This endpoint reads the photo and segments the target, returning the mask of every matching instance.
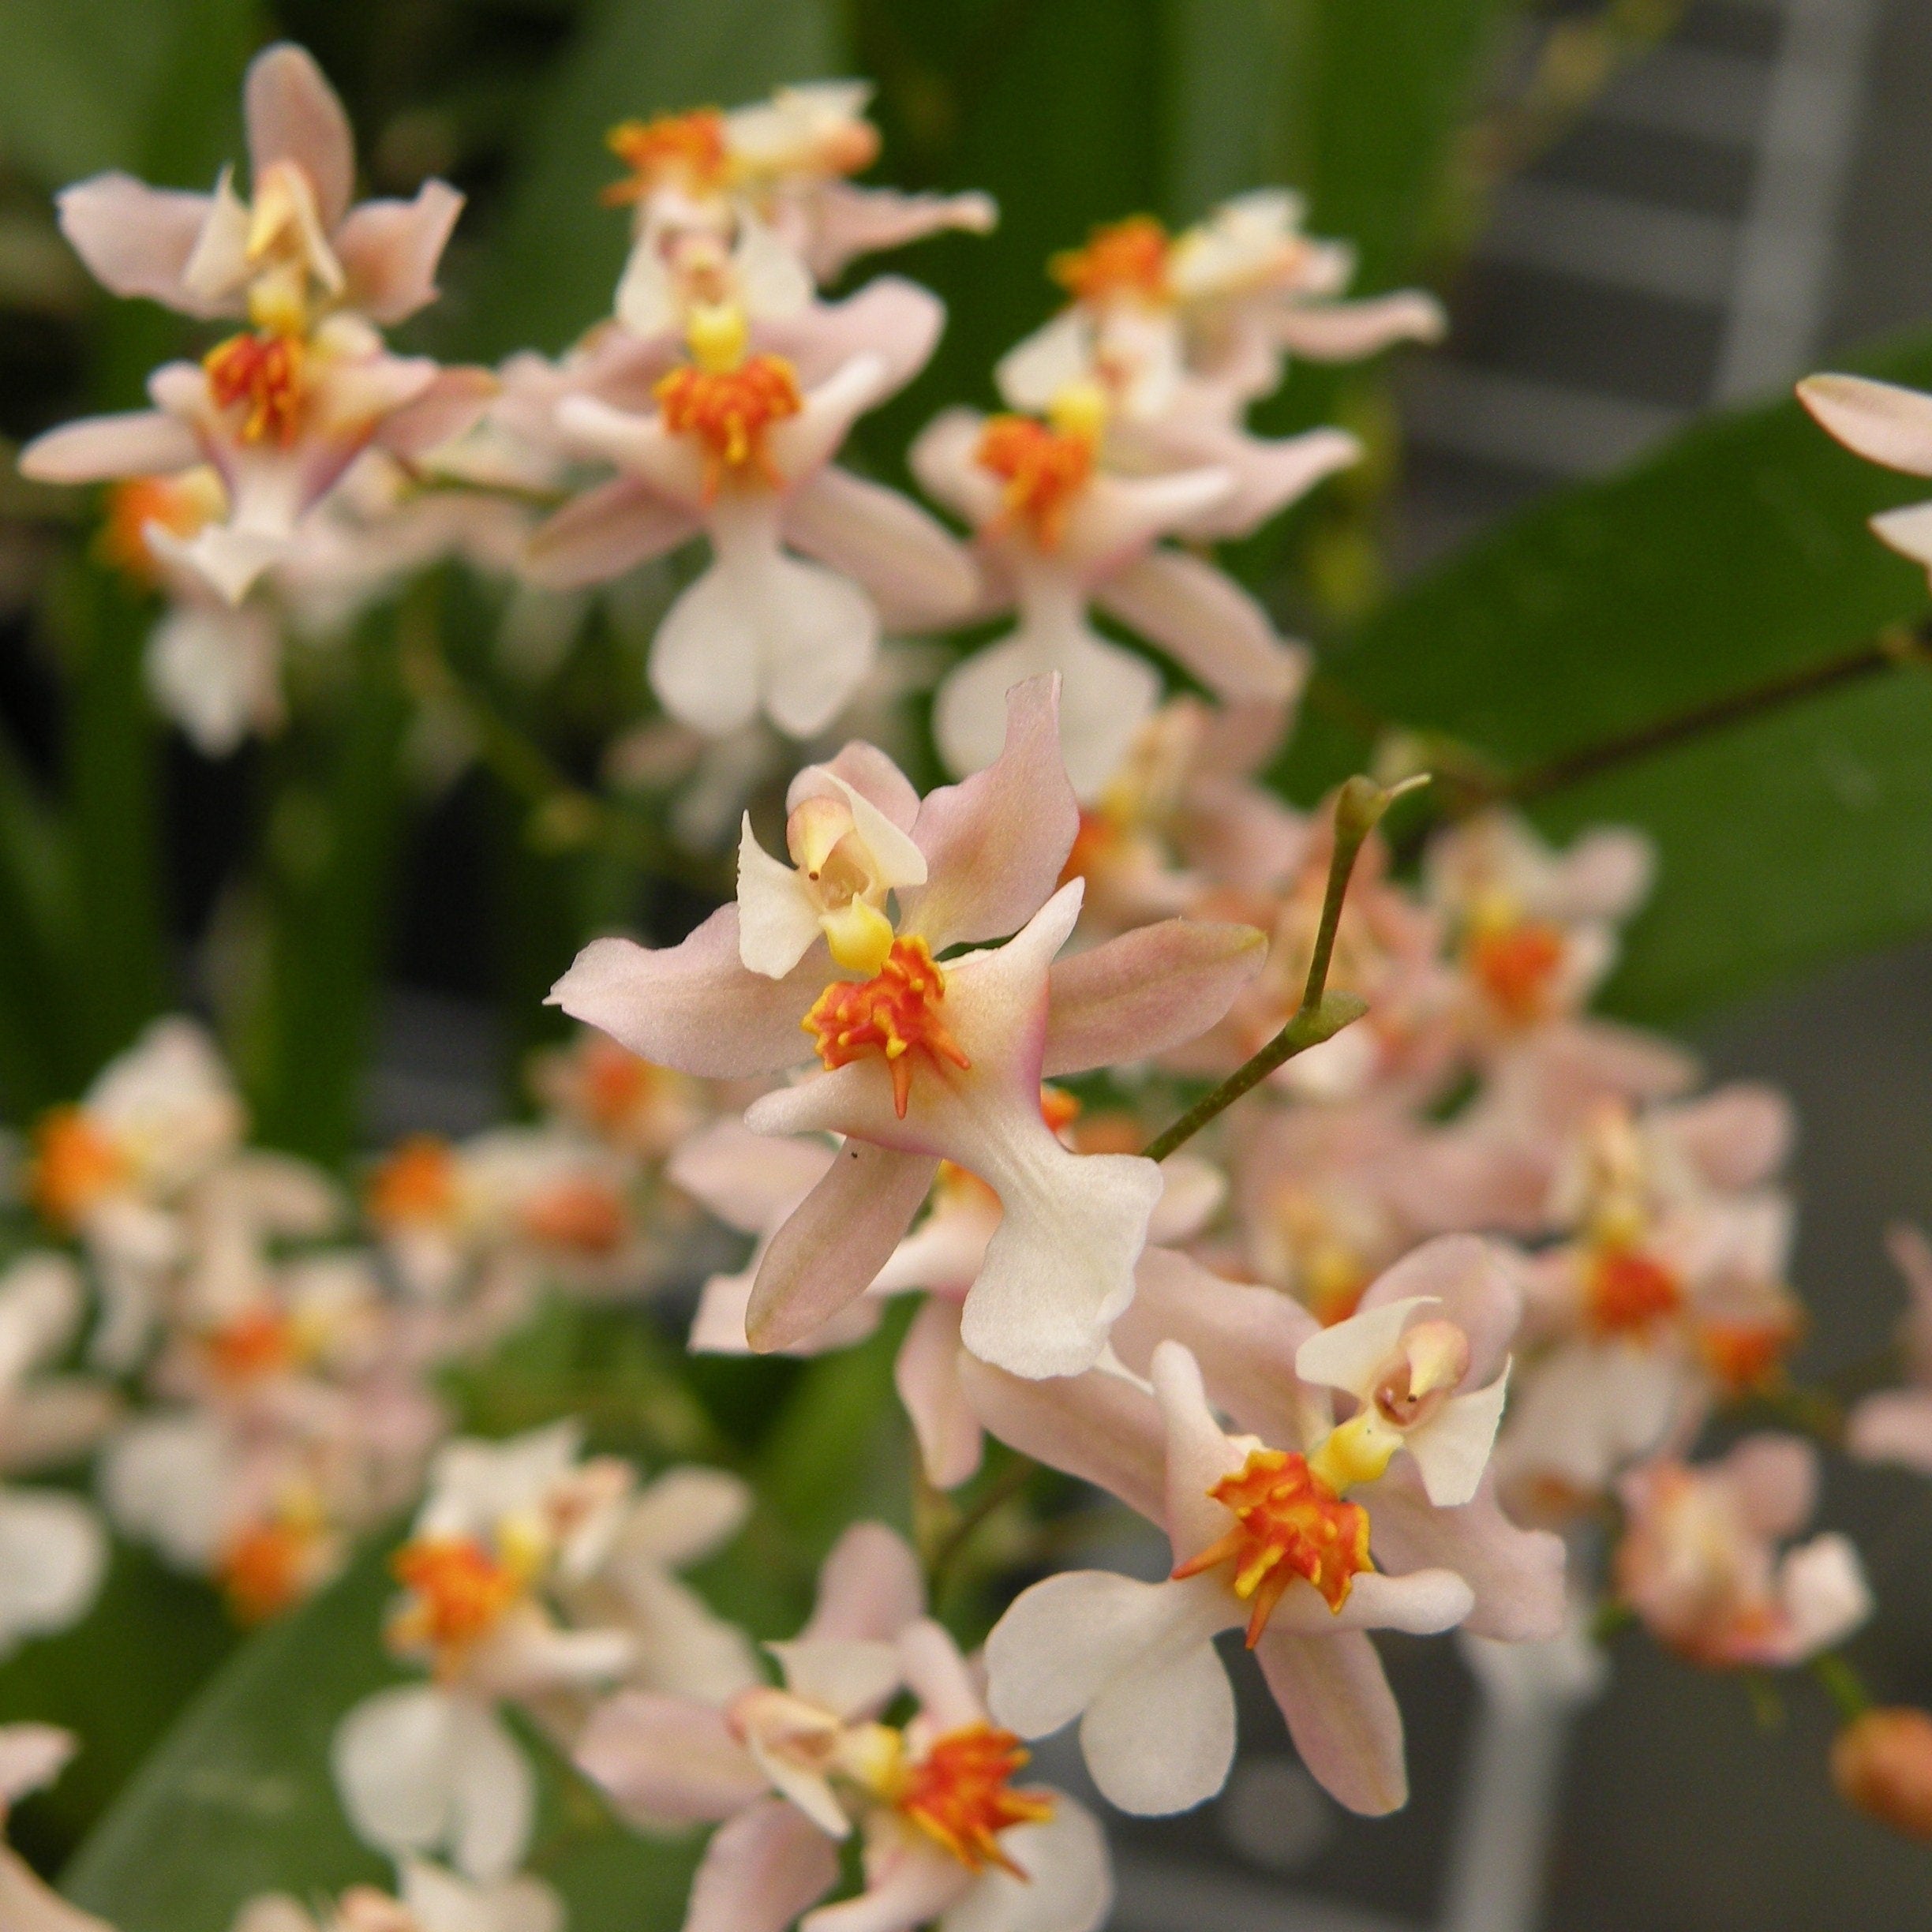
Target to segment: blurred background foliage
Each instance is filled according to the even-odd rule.
[[[200,339],[154,305],[102,299],[57,236],[50,193],[101,167],[202,188],[239,148],[236,88],[251,52],[276,35],[307,43],[346,99],[375,192],[444,174],[470,197],[436,305],[406,331],[410,344],[451,359],[561,349],[608,309],[627,229],[596,197],[615,170],[601,137],[623,117],[753,98],[784,80],[859,73],[877,83],[882,182],[993,193],[1003,218],[992,238],[941,238],[876,264],[936,288],[951,320],[925,375],[859,431],[859,460],[900,478],[906,441],[945,402],[990,403],[992,362],[1054,305],[1043,262],[1096,223],[1143,209],[1183,223],[1244,187],[1285,181],[1307,195],[1311,230],[1357,245],[1359,293],[1452,280],[1492,185],[1675,15],[1668,0],[1564,4],[1507,64],[1503,36],[1527,0],[6,0],[0,6],[0,431],[17,441],[82,410],[134,404],[148,369]],[[268,1140],[340,1164],[356,1152],[384,988],[402,981],[492,1003],[507,1072],[551,1020],[541,995],[590,932],[627,925],[674,938],[705,908],[708,865],[667,862],[661,816],[601,799],[604,747],[646,708],[637,628],[596,608],[564,654],[518,670],[494,647],[501,597],[441,571],[363,620],[349,649],[297,658],[289,728],[215,765],[164,732],[144,693],[140,653],[154,612],[95,556],[95,505],[20,484],[7,464],[0,496],[0,1118],[17,1125],[79,1088],[152,1014],[186,1002],[214,1011]],[[1368,459],[1230,560],[1320,660],[1282,784],[1307,802],[1351,768],[1433,766],[1435,811],[1513,796],[1555,832],[1608,818],[1642,826],[1661,847],[1661,882],[1611,992],[1615,1008],[1676,1024],[1780,979],[1932,927],[1932,689],[1923,668],[1925,583],[1863,528],[1912,487],[1855,462],[1780,400],[1698,428],[1623,477],[1560,492],[1410,582],[1387,580],[1380,536],[1400,451],[1390,370],[1298,370],[1256,421],[1274,432],[1336,420],[1365,438]],[[382,1584],[374,1556],[331,1592],[243,1650],[128,1790],[75,1868],[75,1894],[132,1932],[189,1932],[249,1881],[339,1882],[352,1855],[317,1770],[328,1713],[380,1668],[369,1638]],[[893,1462],[879,1433],[890,1339],[820,1364],[677,1366],[586,1317],[519,1344],[514,1365],[465,1392],[473,1421],[495,1431],[581,1407],[610,1447],[736,1461],[766,1485],[762,1527],[714,1578],[721,1608],[783,1630],[833,1525]],[[21,1821],[49,1862],[76,1843],[232,1640],[203,1595],[126,1559],[89,1623],[0,1669],[0,1709],[73,1722],[89,1743],[72,1778]],[[582,1907],[578,1924],[661,1922],[680,1895],[683,1858],[614,1840],[561,1774],[552,1777],[552,1874]],[[514,717],[521,748],[448,773],[434,745],[455,705],[474,747]],[[1886,347],[1867,366],[1932,383],[1932,341]]]

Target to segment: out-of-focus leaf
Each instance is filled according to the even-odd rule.
[[[80,1739],[82,1750],[54,1787],[25,1804],[9,1822],[9,1837],[50,1868],[64,1861],[200,1686],[235,1646],[235,1630],[205,1583],[170,1572],[147,1552],[118,1544],[100,1595],[88,1617],[66,1632],[31,1643],[0,1668],[0,1719],[56,1723]]]
[[[530,345],[553,354],[608,312],[629,238],[626,214],[599,207],[599,190],[622,172],[603,144],[605,131],[621,120],[704,105],[731,107],[764,94],[778,83],[820,77],[837,66],[832,7],[822,0],[597,0],[586,10],[576,46],[544,88],[532,110],[503,227],[479,268],[474,312],[461,335],[466,353],[494,357]]]
[[[65,782],[72,852],[74,922],[73,953],[62,963],[73,984],[72,1079],[81,1080],[129,1043],[143,1024],[163,1009],[170,995],[160,883],[159,729],[142,675],[150,612],[109,572],[77,564],[64,576],[54,619],[66,649],[68,680]]]
[[[263,980],[247,1002],[236,1058],[261,1139],[326,1163],[343,1159],[356,1145],[363,1069],[373,1024],[375,985],[387,964],[388,921],[405,788],[401,751],[409,710],[390,634],[394,625],[425,620],[436,586],[432,579],[417,586],[397,615],[377,612],[343,649],[351,658],[332,706],[313,705],[279,750],[283,762],[267,826],[264,902],[270,923]]]
[[[0,948],[0,1103],[11,1118],[22,1120],[73,1090],[72,993],[61,964],[69,955],[74,930],[72,863],[64,827],[3,734],[0,734],[0,927],[10,942]]]
[[[1923,485],[1863,462],[1838,447],[1790,402],[1702,424],[1624,477],[1549,498],[1404,592],[1327,659],[1326,670],[1350,704],[1465,742],[1509,773],[1559,766],[1601,741],[1637,736],[1758,687],[1814,672],[1925,612],[1925,576],[1870,535],[1867,515],[1923,494]],[[1657,839],[1662,863],[1657,898],[1634,927],[1612,1003],[1645,1018],[1677,1018],[1844,953],[1904,937],[1932,924],[1931,686],[1924,671],[1903,667],[1623,763],[1614,772],[1551,792],[1539,815],[1564,829],[1590,818],[1627,818]],[[1368,736],[1330,728],[1293,761],[1295,788],[1308,794],[1368,754]],[[1922,386],[1932,380],[1932,344],[1920,339],[1862,360],[1868,373]]]

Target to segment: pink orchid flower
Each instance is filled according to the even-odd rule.
[[[1856,1551],[1845,1537],[1827,1533],[1780,1554],[1777,1545],[1803,1526],[1814,1509],[1818,1460],[1811,1445],[1799,1438],[1764,1432],[1745,1438],[1716,1463],[1698,1466],[1662,1460],[1628,1472],[1619,1486],[1628,1520],[1612,1562],[1617,1593],[1662,1643],[1704,1668],[1776,1667],[1797,1664],[1839,1642],[1867,1619],[1872,1605]]]
[[[1913,475],[1932,477],[1932,396],[1904,387],[1846,374],[1817,374],[1805,378],[1795,388],[1799,399],[1825,429],[1847,447],[1871,462]],[[1879,513],[1869,519],[1870,527],[1881,541],[1932,572],[1932,503],[1920,503]]]
[[[809,384],[785,356],[751,350],[747,318],[736,309],[705,312],[690,334],[695,360],[677,363],[653,384],[648,408],[620,408],[592,393],[566,393],[556,405],[556,429],[578,453],[612,463],[620,474],[561,509],[531,539],[530,569],[538,581],[556,586],[601,581],[704,532],[712,543],[712,566],[680,596],[658,630],[649,662],[652,687],[671,715],[711,736],[724,736],[762,713],[792,737],[810,736],[844,708],[873,665],[882,622],[900,629],[933,628],[960,615],[975,592],[971,561],[938,524],[905,498],[832,466],[831,459],[858,415],[878,403],[893,384],[888,358],[863,350]]]
[[[230,503],[227,514],[183,542],[159,523],[148,532],[148,544],[234,604],[287,549],[302,518],[328,493],[360,453],[373,446],[410,461],[465,430],[479,415],[494,385],[487,373],[390,354],[374,324],[405,317],[433,297],[433,268],[461,200],[433,182],[411,204],[375,202],[347,212],[354,159],[342,107],[305,53],[280,45],[257,57],[245,88],[256,199],[245,206],[224,181],[214,199],[151,189],[120,174],[96,178],[62,197],[62,223],[83,256],[117,294],[149,295],[197,314],[245,316],[249,325],[195,362],[167,363],[149,378],[154,410],[87,420],[47,432],[22,452],[21,472],[40,481],[73,484],[182,472],[205,462],[219,472]]]
[[[1143,724],[1122,763],[1083,813],[1069,871],[1087,881],[1082,923],[1088,931],[1106,934],[1200,908],[1218,890],[1260,896],[1282,891],[1301,868],[1313,837],[1309,821],[1257,782],[1254,775],[1282,743],[1289,724],[1287,702],[1260,700],[1217,708],[1185,695],[1167,702]]]
[[[1846,1445],[1850,1453],[1866,1461],[1894,1463],[1932,1474],[1932,1246],[1918,1228],[1900,1223],[1888,1230],[1887,1244],[1891,1256],[1906,1282],[1911,1304],[1900,1333],[1909,1383],[1904,1388],[1883,1390],[1863,1398],[1853,1406],[1847,1422]]]
[[[1199,467],[1162,475],[1115,474],[1101,459],[1106,399],[1091,388],[1071,390],[1057,399],[1050,421],[955,409],[942,413],[914,444],[908,461],[923,489],[973,527],[991,593],[979,615],[1015,608],[1020,623],[1012,634],[972,655],[944,680],[937,698],[934,725],[942,754],[955,772],[979,770],[998,753],[1005,693],[1018,680],[1054,672],[1063,680],[1061,736],[1070,779],[1079,797],[1091,799],[1115,773],[1160,696],[1160,676],[1144,659],[1100,637],[1088,619],[1094,603],[1161,648],[1226,700],[1285,702],[1298,689],[1304,658],[1279,636],[1261,606],[1211,564],[1157,542],[1230,495],[1236,481],[1225,469]]]
[[[817,1044],[820,1072],[753,1103],[746,1123],[760,1133],[844,1135],[837,1162],[769,1241],[750,1302],[748,1336],[762,1350],[799,1341],[865,1291],[902,1237],[945,1159],[975,1174],[1000,1198],[1003,1217],[964,1308],[966,1346],[1025,1375],[1069,1373],[1091,1364],[1133,1288],[1132,1269],[1162,1182],[1154,1165],[1132,1156],[1071,1154],[1041,1118],[1041,1077],[1144,1056],[1208,1024],[1255,966],[1261,948],[1247,929],[1168,921],[1054,964],[1078,916],[1080,886],[1054,889],[1073,842],[1077,816],[1058,751],[1054,687],[1041,680],[1013,694],[1007,747],[992,769],[922,800],[882,754],[860,745],[800,774],[789,793],[788,868],[762,852],[747,830],[737,897],[678,947],[657,953],[610,938],[593,942],[553,991],[554,1001],[646,1057],[710,1076],[742,1078],[781,1072],[804,1057],[800,1028]],[[951,949],[1017,932],[1009,942],[938,962]]]
[[[1103,1486],[1170,1533],[1178,1567],[1169,1582],[1151,1586],[1091,1572],[1052,1578],[1022,1595],[989,1640],[994,1713],[1023,1735],[1041,1735],[1080,1716],[1089,1769],[1110,1800],[1135,1811],[1183,1810],[1218,1790],[1233,1752],[1233,1703],[1211,1638],[1243,1623],[1307,1765],[1345,1805],[1372,1814],[1398,1807],[1406,1797],[1400,1720],[1365,1631],[1380,1626],[1427,1633],[1456,1624],[1513,1642],[1552,1634],[1563,1619],[1563,1548],[1553,1537],[1518,1530],[1501,1515],[1478,1458],[1517,1305],[1505,1273],[1481,1243],[1466,1238],[1432,1244],[1381,1279],[1357,1317],[1327,1331],[1278,1293],[1210,1277],[1181,1256],[1151,1251],[1143,1264],[1140,1297],[1115,1335],[1125,1363],[1151,1369],[1155,1396],[1104,1372],[1035,1387],[969,1363],[967,1382],[987,1426],[1016,1447]],[[1312,1375],[1345,1376],[1368,1396],[1337,1427],[1329,1391]],[[1228,1436],[1208,1407],[1208,1391],[1250,1434]],[[1365,1356],[1395,1331],[1383,1361],[1365,1369]],[[1415,1290],[1438,1307],[1421,1320]]]
[[[897,1646],[907,1686],[919,1707],[904,1730],[900,1754],[863,1816],[864,1888],[855,1896],[807,1914],[800,1932],[909,1932],[930,1923],[948,1932],[1092,1932],[1106,1918],[1114,1896],[1106,1840],[1098,1822],[1065,1794],[1050,1788],[1015,1788],[1011,1781],[1028,1757],[1016,1737],[990,1721],[972,1668],[939,1624],[923,1619],[902,1631]]]
[[[782,1352],[806,1357],[856,1344],[875,1331],[887,1297],[917,1292],[927,1297],[908,1330],[895,1361],[894,1383],[919,1442],[927,1479],[937,1488],[953,1488],[976,1473],[983,1459],[983,1434],[958,1378],[962,1309],[1002,1219],[998,1196],[964,1169],[942,1165],[924,1215],[898,1245],[865,1294]],[[747,1354],[747,1314],[765,1243],[836,1163],[836,1151],[827,1140],[777,1141],[727,1121],[698,1136],[672,1159],[671,1177],[729,1225],[760,1237],[760,1246],[743,1271],[713,1275],[705,1283],[688,1341],[695,1353]],[[1191,1237],[1220,1204],[1226,1184],[1209,1164],[1178,1155],[1163,1165],[1163,1193],[1148,1222],[1151,1240],[1174,1242]]]

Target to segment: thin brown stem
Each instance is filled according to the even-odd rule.
[[[1271,1041],[1208,1094],[1200,1099],[1145,1148],[1145,1157],[1160,1162],[1290,1059],[1330,1038],[1367,1011],[1365,1002],[1352,993],[1327,991],[1327,980],[1346,893],[1361,845],[1395,797],[1428,781],[1420,776],[1387,789],[1359,775],[1347,781],[1337,796],[1332,854],[1320,919],[1300,1003],[1286,1023]]]

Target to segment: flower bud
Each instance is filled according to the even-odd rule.
[[[1932,1715],[1916,1708],[1900,1706],[1870,1709],[1843,1728],[1832,1747],[1830,1767],[1834,1784],[1843,1800],[1904,1836],[1932,1842]]]

